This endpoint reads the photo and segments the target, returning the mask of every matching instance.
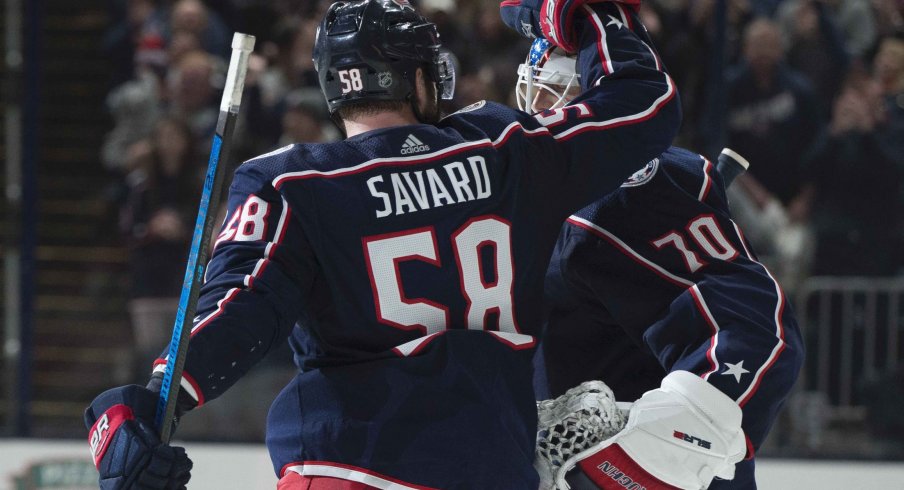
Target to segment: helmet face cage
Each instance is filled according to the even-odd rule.
[[[573,88],[579,87],[580,76],[576,71],[576,59],[562,54],[547,40],[538,37],[534,42],[525,62],[518,67],[518,81],[516,87],[516,99],[519,109],[526,112],[536,112],[559,108],[567,104],[569,95]],[[555,96],[556,100],[551,106],[539,108],[533,104],[541,90],[546,90]]]
[[[449,50],[441,49],[438,55],[438,62],[433,65],[435,69],[434,79],[437,83],[439,88],[438,92],[441,100],[453,100],[455,92],[457,72],[456,71],[456,63],[453,55]]]
[[[444,99],[451,98],[454,93],[455,71],[449,57],[443,54],[435,25],[420,16],[405,0],[366,0],[354,2],[337,2],[330,7],[318,29],[313,56],[322,91],[332,114],[343,106],[364,101],[397,100],[410,100],[415,82],[416,69],[423,68],[428,81],[436,82],[438,94]]]

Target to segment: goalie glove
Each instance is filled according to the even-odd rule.
[[[595,446],[620,432],[625,425],[627,418],[627,410],[619,407],[610,388],[601,381],[589,381],[569,390],[555,400],[546,400],[538,403],[538,430],[535,467],[541,479],[540,490],[551,490],[557,488],[555,482],[558,471],[568,461],[578,454]]]
[[[154,418],[159,395],[141,386],[131,385],[109,390],[99,395],[85,411],[85,422],[89,430],[89,444],[94,462],[100,474],[99,481],[100,488],[104,490],[176,490],[186,488],[192,465],[183,448],[163,444],[154,426]]]
[[[741,426],[742,412],[735,402],[697,376],[685,371],[676,371],[665,377],[659,389],[649,391],[631,407],[626,426],[614,436],[566,459],[556,473],[555,488],[580,490],[591,489],[624,489],[636,484],[637,488],[658,489],[684,489],[697,490],[707,488],[715,476],[725,479],[733,479],[734,465],[743,459],[746,452],[745,438]]]

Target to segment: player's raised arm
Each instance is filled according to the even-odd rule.
[[[576,49],[583,93],[568,106],[541,112],[531,120],[523,118],[523,132],[513,135],[516,140],[521,134],[526,138],[523,145],[513,145],[512,152],[536,172],[545,192],[557,194],[563,204],[579,207],[617,187],[631,174],[669,147],[679,127],[681,118],[677,89],[663,67],[633,9],[621,3],[608,2],[585,5],[581,2],[558,3],[546,1],[543,10],[567,9],[567,13],[548,16],[546,24],[558,27],[544,30],[547,36],[558,36],[559,42],[550,39],[555,50]],[[535,6],[509,1],[501,4],[504,21],[521,32],[538,33],[534,19],[542,17]],[[541,49],[533,55],[541,57],[548,53]]]

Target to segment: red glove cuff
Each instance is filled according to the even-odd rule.
[[[573,0],[566,5],[564,13],[558,4],[568,0],[544,0],[541,6],[540,15],[540,25],[544,36],[554,44],[571,53],[578,52],[572,29],[575,14],[582,5],[611,2],[623,4],[635,10],[639,9],[641,0]]]
[[[638,488],[645,488],[649,490],[680,490],[678,488],[661,481],[646,471],[636,462],[616,443],[610,445],[596,453],[580,461],[578,465],[585,475],[602,489],[614,489],[635,488],[631,486],[636,484]]]
[[[116,431],[126,421],[135,419],[132,409],[126,405],[120,404],[113,406],[106,411],[97,419],[89,432],[89,443],[92,456],[94,460],[95,467],[99,469],[99,465]]]

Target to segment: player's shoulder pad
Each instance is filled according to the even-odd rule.
[[[673,183],[689,194],[696,195],[700,192],[701,185],[704,185],[707,179],[712,179],[719,184],[716,187],[721,194],[722,180],[713,163],[703,156],[689,150],[673,146],[668,149],[659,157],[661,162],[662,170]]]
[[[532,116],[524,112],[502,104],[490,101],[481,100],[445,117],[440,121],[439,126],[453,128],[462,134],[468,140],[488,138],[494,141],[500,140],[503,135],[512,130],[512,125],[521,126],[530,130],[540,126],[539,122]]]
[[[256,192],[263,188],[271,185],[273,179],[280,174],[285,173],[287,168],[291,165],[292,155],[302,145],[291,144],[244,161],[236,170],[232,185],[233,190],[240,190],[252,193]]]
[[[701,155],[683,148],[672,146],[662,153],[659,159],[663,170],[671,175],[682,174],[686,174],[695,179],[699,179],[703,177],[706,159]]]

